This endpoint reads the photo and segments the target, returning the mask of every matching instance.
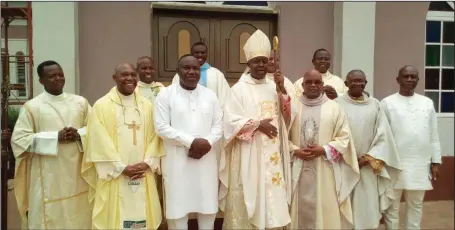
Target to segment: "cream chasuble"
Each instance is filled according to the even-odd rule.
[[[58,131],[70,126],[77,129],[83,141],[85,136],[87,120],[90,112],[90,106],[85,98],[80,96],[66,93],[56,96],[44,92],[26,103],[21,110],[12,135],[11,144],[16,160],[16,168],[14,181],[15,185],[15,193],[24,229],[91,229],[91,207],[88,201],[88,186],[81,176],[80,170],[83,154],[82,141],[70,142],[58,142]]]
[[[441,152],[438,131],[438,127],[436,114],[432,100],[425,96],[414,93],[414,95],[409,97],[402,96],[398,92],[382,100],[380,104],[390,124],[400,158],[402,170],[395,185],[395,189],[415,190],[433,190],[430,171],[431,163],[441,163]]]
[[[159,159],[163,154],[162,142],[155,133],[153,122],[153,108],[150,101],[136,93],[128,96],[121,95],[114,86],[109,93],[97,101],[93,107],[93,112],[87,125],[86,152],[82,168],[82,174],[90,186],[89,200],[94,203],[93,216],[93,229],[157,229],[161,222],[161,210],[155,180],[153,173],[160,170]],[[150,167],[143,178],[132,180],[122,174],[126,166],[142,162],[147,163]]]
[[[162,83],[158,82],[153,82],[149,84],[145,83],[139,80],[136,89],[136,93],[138,93],[148,99],[154,104],[154,102],[159,92],[165,87]]]
[[[326,156],[319,157],[309,161],[305,161],[293,156],[292,171],[292,196],[291,213],[292,221],[288,229],[353,229],[353,222],[350,195],[360,177],[357,159],[346,115],[337,103],[329,99],[323,94],[320,98],[312,100],[307,99],[301,96],[297,109],[298,113],[291,128],[290,135],[294,150],[303,148],[310,144],[316,144],[322,146],[326,149]]]
[[[346,113],[348,118],[358,158],[364,155],[370,164],[360,167],[360,181],[356,186],[352,194],[352,205],[355,229],[376,229],[379,225],[382,214],[390,205],[394,198],[393,193],[393,189],[400,171],[400,162],[393,135],[384,112],[380,109],[378,100],[374,98],[370,98],[367,94],[363,94],[363,99],[356,100],[351,98],[348,93],[336,99]]]
[[[231,88],[231,98],[225,103],[224,126],[224,133],[227,145],[226,150],[226,156],[221,156],[220,169],[220,207],[225,213],[223,229],[268,229],[286,226],[290,221],[289,211],[290,195],[290,156],[287,141],[281,144],[282,151],[280,151],[280,137],[273,139],[257,131],[258,123],[262,119],[273,118],[271,123],[277,128],[280,121],[282,129],[278,133],[283,135],[282,140],[288,140],[288,130],[283,119],[278,120],[277,96],[275,83],[267,78],[257,80],[244,73],[237,83]]]
[[[324,85],[329,85],[333,87],[337,93],[339,97],[348,91],[348,89],[345,85],[343,79],[342,79],[338,76],[331,74],[328,70],[327,72],[322,74]],[[303,77],[299,79],[294,83],[296,93],[298,98],[301,96],[304,90],[302,85],[303,81]]]

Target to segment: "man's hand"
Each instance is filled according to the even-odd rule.
[[[266,135],[271,139],[273,139],[277,136],[278,132],[276,127],[269,123],[274,119],[270,118],[269,119],[265,119],[260,121],[260,126],[259,124],[258,130]]]
[[[325,154],[325,150],[323,147],[316,145],[311,145],[306,148],[298,150],[295,151],[294,154],[295,155],[303,160],[311,160],[320,156],[326,155]]]
[[[278,69],[274,74],[274,81],[278,88],[282,94],[287,94],[286,90],[284,86],[284,77],[280,71]]]
[[[360,157],[358,158],[358,162],[359,168],[360,168],[368,164],[369,163],[367,159],[364,157]]]
[[[145,172],[149,169],[149,165],[147,163],[143,162],[136,164],[127,166],[122,173],[127,176],[131,178],[133,180],[141,178],[145,176]]]
[[[317,145],[309,145],[309,149],[314,157],[318,157],[321,156],[326,155],[325,149],[321,146]]]
[[[306,149],[302,149],[296,150],[294,152],[294,156],[295,156],[303,160],[308,161],[313,159],[314,157],[312,155],[311,151],[309,149],[305,148]]]
[[[68,127],[70,128],[67,128],[67,132],[66,134],[67,140],[74,141],[79,140],[80,138],[80,134],[79,136],[78,130],[72,127]]]
[[[63,129],[58,132],[58,141],[65,141],[69,140],[67,138],[67,133],[68,129],[69,128],[65,127]]]
[[[205,139],[201,138],[195,138],[190,147],[189,151],[188,156],[195,159],[199,159],[206,154],[211,150],[211,146],[209,142]]]
[[[331,86],[329,85],[325,85],[324,87],[324,91],[329,99],[333,99],[332,100],[338,97],[336,90]]]
[[[431,171],[432,179],[436,181],[439,177],[440,169],[440,164],[438,163],[432,163],[431,166]]]

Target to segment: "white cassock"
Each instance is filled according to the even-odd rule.
[[[430,171],[431,163],[441,163],[441,153],[437,127],[437,118],[432,100],[424,96],[414,93],[413,96],[407,97],[396,93],[382,100],[380,104],[385,113],[391,127],[400,159],[402,168],[402,172],[399,176],[395,188],[395,200],[391,206],[386,212],[385,218],[386,226],[390,229],[398,229],[399,211],[400,199],[404,190],[407,207],[405,229],[420,229],[420,225],[422,213],[422,207],[425,191],[433,189],[431,182],[431,176]]]
[[[154,102],[157,96],[162,89],[166,87],[161,83],[159,82],[153,82],[149,84],[145,83],[139,80],[136,88],[136,92],[148,99],[154,104]]]
[[[218,211],[218,177],[217,156],[213,149],[199,160],[188,157],[188,151],[195,138],[205,138],[212,146],[216,144],[222,136],[222,123],[223,113],[216,96],[211,90],[199,85],[193,90],[186,90],[181,87],[179,81],[162,90],[155,102],[155,125],[157,134],[162,138],[165,151],[165,155],[162,159],[162,172],[166,194],[165,198],[166,208],[166,218],[171,220],[168,225],[179,228],[183,223],[185,228],[189,213],[208,214],[214,214],[210,217],[211,223],[204,222],[204,215],[197,215],[200,228],[204,227],[212,228],[215,215]]]
[[[340,77],[333,74],[328,71],[327,72],[322,74],[322,80],[323,78],[324,85],[328,85],[333,87],[337,93],[339,97],[348,91],[348,89],[345,85],[343,79],[340,78]],[[300,97],[304,90],[302,85],[303,81],[303,77],[302,77],[294,83],[296,93],[298,96],[296,97]]]
[[[368,164],[360,168],[360,180],[351,195],[354,223],[354,229],[376,229],[379,225],[382,214],[391,204],[394,198],[393,193],[393,188],[401,169],[399,157],[395,144],[392,132],[384,113],[380,108],[378,100],[369,96],[365,93],[362,98],[356,100],[352,98],[347,93],[335,99],[344,110],[348,118],[356,152],[358,157],[364,156],[368,160]]]
[[[91,108],[87,100],[80,96],[66,93],[56,96],[44,92],[23,105],[12,135],[11,144],[16,161],[15,186],[15,193],[23,228],[32,229],[91,229],[91,213],[92,209],[88,201],[88,186],[81,176],[81,165],[83,154],[82,141],[58,142],[58,132],[65,127],[72,127],[77,129],[82,139],[85,137],[87,121]]]

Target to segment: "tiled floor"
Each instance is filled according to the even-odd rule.
[[[454,201],[439,201],[435,202],[430,202],[424,203],[423,218],[422,225],[422,229],[436,229],[441,230],[454,229]],[[8,229],[11,230],[16,229],[20,229],[20,219],[17,211],[15,198],[14,197],[14,192],[10,191],[8,194]],[[402,220],[404,219],[404,204],[402,204],[400,211],[400,215]],[[404,225],[400,223],[400,229],[404,229]],[[382,224],[378,229],[385,229]]]
[[[428,202],[424,203],[423,214],[423,219],[421,225],[421,229],[429,229],[436,230],[434,229],[443,230],[454,229],[454,201],[436,201],[434,202]],[[404,221],[403,223],[404,218],[405,206],[402,202],[400,209],[400,229],[404,229]],[[386,228],[382,225],[377,229],[384,229]]]

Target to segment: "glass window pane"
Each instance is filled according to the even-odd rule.
[[[442,83],[441,88],[444,90],[454,90],[455,86],[454,84],[455,74],[454,69],[442,69]]]
[[[438,90],[439,88],[439,69],[425,69],[425,89],[433,89]]]
[[[454,11],[452,7],[445,1],[431,1],[429,5],[429,11],[447,11],[449,12]]]
[[[440,111],[439,110],[439,92],[425,92],[425,96],[429,97],[433,102],[435,107],[436,112]]]
[[[431,42],[436,43],[440,43],[441,41],[441,22],[439,21],[427,21],[426,24],[426,42],[429,43]]]
[[[453,67],[454,65],[454,46],[452,45],[444,45],[442,48],[442,66],[446,66]]]
[[[440,45],[426,45],[426,66],[440,66]]]
[[[455,43],[455,23],[453,22],[444,22],[443,25],[443,42],[446,43]]]
[[[223,2],[223,5],[235,5],[252,6],[268,6],[268,5],[267,1],[227,1]]]
[[[441,112],[443,113],[447,113],[454,112],[454,92],[442,92],[441,95]]]

